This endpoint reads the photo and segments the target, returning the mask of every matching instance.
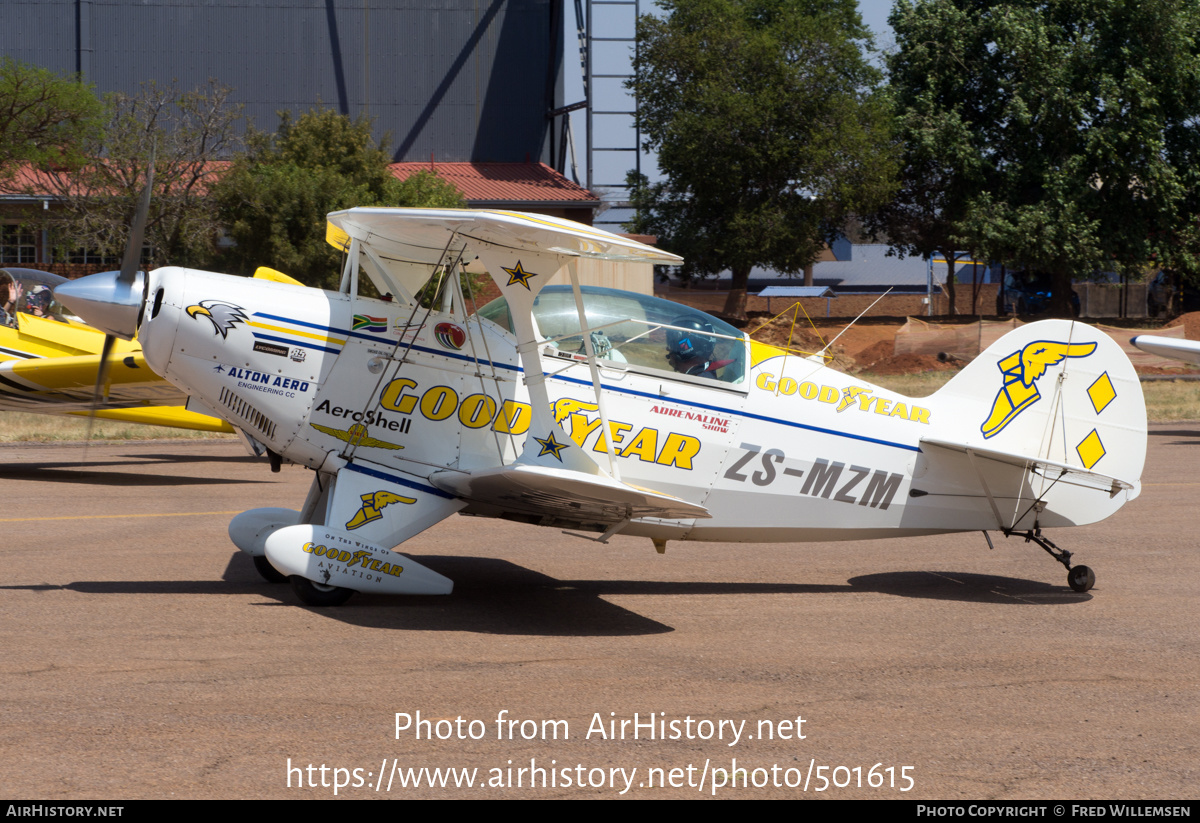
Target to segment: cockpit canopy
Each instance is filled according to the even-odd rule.
[[[54,298],[53,288],[68,281],[66,277],[43,271],[16,267],[0,267],[0,323],[14,327],[17,323],[16,312],[62,321],[79,320]]]
[[[689,373],[694,377],[735,385],[743,384],[746,373],[746,344],[744,334],[733,326],[698,310],[660,298],[600,287],[583,286],[581,290],[585,313],[594,348],[600,360],[638,371],[648,370],[673,374]],[[542,339],[564,352],[586,354],[574,296],[570,286],[553,285],[543,288],[534,303],[533,316]],[[478,314],[511,332],[513,325],[506,300],[501,296],[479,310]],[[683,371],[679,365],[684,356],[693,354],[689,370]],[[673,347],[677,356],[669,361],[668,354]]]

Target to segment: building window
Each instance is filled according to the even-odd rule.
[[[18,225],[6,224],[0,227],[0,264],[10,265],[19,264],[33,264],[37,262],[37,242],[35,233]]]
[[[104,255],[93,250],[73,250],[67,254],[67,263],[77,264],[119,266],[121,262],[120,258],[108,255]]]
[[[113,255],[101,253],[93,249],[75,249],[66,254],[67,262],[74,264],[96,265],[117,268],[123,263],[123,254]],[[151,261],[152,248],[147,244],[143,246],[139,263],[144,267]]]

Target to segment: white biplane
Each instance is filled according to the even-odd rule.
[[[58,288],[57,297],[89,322],[118,337],[138,336],[150,367],[190,396],[189,409],[225,419],[267,449],[275,467],[284,460],[313,469],[312,488],[300,509],[255,509],[233,518],[229,535],[268,579],[289,578],[300,600],[311,605],[340,604],[355,591],[419,594],[450,593],[452,581],[392,550],[455,512],[587,532],[603,542],[618,534],[648,538],[660,552],[670,540],[757,542],[829,541],[991,530],[1035,542],[1067,567],[1070,587],[1086,592],[1095,576],[1041,534],[1041,529],[1101,521],[1138,494],[1146,446],[1146,416],[1137,375],[1117,345],[1095,328],[1060,320],[1027,325],[1000,340],[933,396],[914,400],[825,367],[823,359],[751,342],[741,331],[696,310],[647,296],[578,285],[577,261],[588,258],[674,264],[678,257],[616,235],[560,219],[508,212],[358,208],[329,215],[330,240],[347,252],[339,292],[171,267],[142,274],[98,274]],[[476,311],[459,271],[478,260],[503,296]],[[554,274],[565,271],[569,286],[546,285]]]

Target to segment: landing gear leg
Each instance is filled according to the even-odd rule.
[[[1072,553],[1058,547],[1048,538],[1043,536],[1040,529],[1024,532],[1025,542],[1035,542],[1068,570],[1068,584],[1072,590],[1081,593],[1088,591],[1094,586],[1095,580],[1094,572],[1088,567],[1080,565],[1072,568],[1071,561]]]

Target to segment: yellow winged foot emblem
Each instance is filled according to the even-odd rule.
[[[1037,401],[1041,397],[1035,382],[1045,374],[1048,368],[1058,364],[1068,357],[1087,357],[1096,350],[1096,343],[1071,343],[1041,340],[1032,342],[1000,360],[997,366],[1002,373],[1004,382],[992,404],[991,411],[980,429],[985,439],[997,434],[1023,411]]]

